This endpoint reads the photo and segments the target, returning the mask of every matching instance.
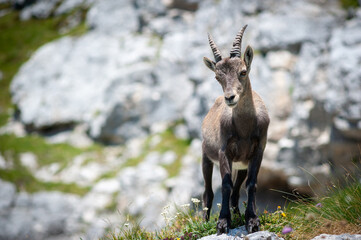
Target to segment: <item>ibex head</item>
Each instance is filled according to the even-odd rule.
[[[215,77],[221,85],[223,89],[226,104],[230,107],[235,107],[246,91],[251,86],[248,86],[250,83],[248,76],[251,68],[251,64],[253,57],[253,49],[248,45],[244,54],[243,59],[241,57],[241,49],[242,37],[247,25],[245,25],[239,32],[236,37],[233,43],[233,46],[230,52],[230,57],[222,58],[221,54],[219,50],[213,40],[210,34],[208,34],[209,43],[212,50],[215,58],[215,62],[211,60],[206,57],[203,58],[205,65],[210,69],[215,72]]]

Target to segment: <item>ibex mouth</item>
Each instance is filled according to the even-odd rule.
[[[227,102],[226,100],[226,104],[231,108],[235,107],[237,104],[237,102]]]
[[[239,98],[239,96],[237,95],[231,95],[230,97],[226,97],[225,95],[225,102],[228,106],[232,108],[236,106],[238,102]]]

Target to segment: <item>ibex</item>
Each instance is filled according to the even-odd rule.
[[[202,146],[202,168],[205,185],[205,190],[203,196],[203,202],[206,210],[204,216],[205,220],[209,220],[214,195],[212,188],[212,176],[214,163],[219,164],[222,181],[222,204],[217,226],[217,234],[229,232],[231,219],[230,202],[233,213],[240,215],[240,211],[238,206],[240,189],[243,182],[247,176],[246,184],[248,196],[248,200],[245,215],[246,225],[248,232],[258,232],[260,221],[256,214],[255,197],[257,178],[266,144],[268,126],[270,121],[267,110],[260,96],[252,90],[249,75],[254,52],[249,45],[246,49],[243,58],[241,56],[241,47],[242,37],[247,25],[245,25],[236,36],[229,57],[223,58],[212,38],[208,33],[209,43],[214,55],[215,63],[204,56],[203,60],[205,65],[215,73],[215,77],[222,87],[224,95],[217,98],[214,104],[204,119],[202,126],[203,141]]]

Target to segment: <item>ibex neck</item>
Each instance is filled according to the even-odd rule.
[[[246,91],[242,97],[239,101],[236,107],[232,109],[232,120],[233,124],[235,127],[237,132],[240,137],[244,137],[248,135],[249,133],[253,128],[253,124],[255,123],[256,113],[253,98],[252,90],[250,84],[248,84],[249,86],[246,90]]]

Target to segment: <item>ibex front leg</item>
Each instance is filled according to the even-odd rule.
[[[230,201],[230,197],[232,190],[233,187],[231,173],[232,169],[231,168],[231,163],[229,159],[226,157],[225,151],[221,150],[219,152],[220,169],[222,180],[222,204],[218,222],[217,223],[217,234],[219,235],[223,233],[228,233],[230,228],[231,220],[230,206],[229,205]]]
[[[257,177],[260,167],[262,159],[263,154],[263,150],[259,147],[258,147],[255,152],[251,162],[249,165],[248,172],[248,177],[246,183],[246,185],[248,193],[248,199],[247,206],[245,214],[246,225],[248,233],[257,232],[259,229],[260,221],[256,214],[256,207],[255,202],[256,198],[255,197],[257,185]]]
[[[213,162],[207,157],[205,153],[203,153],[202,160],[202,168],[205,185],[205,190],[203,194],[203,203],[205,208],[207,208],[207,209],[204,213],[204,218],[207,222],[209,220],[214,194],[212,188],[212,180],[213,166]]]

